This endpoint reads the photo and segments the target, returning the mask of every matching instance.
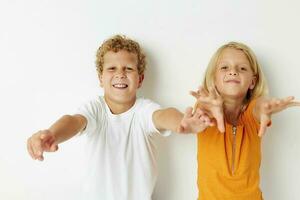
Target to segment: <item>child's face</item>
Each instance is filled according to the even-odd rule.
[[[141,86],[144,77],[143,75],[139,75],[137,66],[138,64],[137,55],[133,53],[130,53],[124,50],[120,50],[122,51],[116,52],[110,51],[105,54],[104,57],[103,71],[99,78],[100,78],[101,87],[103,87],[104,91],[105,99],[111,103],[114,103],[127,105],[131,105],[135,102],[137,89]]]
[[[256,81],[256,77],[254,74],[246,55],[242,51],[231,48],[225,48],[222,52],[219,58],[216,66],[215,77],[215,84],[218,91],[223,97],[225,96],[229,97],[238,98],[245,98],[248,90],[254,88]]]

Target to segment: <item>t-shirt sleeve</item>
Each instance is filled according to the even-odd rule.
[[[151,135],[152,135],[155,133],[157,133],[163,136],[169,136],[171,133],[172,132],[168,130],[164,131],[160,131],[156,128],[154,123],[153,120],[153,116],[154,112],[162,108],[161,107],[161,106],[149,100],[145,100],[145,101],[141,108],[141,117],[143,120],[144,127],[146,134]]]
[[[77,109],[76,114],[79,114],[85,117],[87,121],[86,127],[79,133],[79,135],[86,134],[94,133],[97,127],[97,121],[99,121],[98,117],[100,116],[101,108],[98,104],[98,102],[94,100],[95,101],[89,101],[89,102],[84,104]]]

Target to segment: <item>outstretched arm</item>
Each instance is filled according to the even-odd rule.
[[[193,113],[191,107],[186,110],[185,114],[182,114],[181,112],[174,108],[170,108],[158,110],[154,112],[153,117],[154,124],[157,129],[161,131],[166,130],[170,130],[174,132],[183,133],[197,133],[203,131],[207,126],[211,126],[214,125],[212,121],[210,119],[202,110],[198,109]]]
[[[28,152],[33,159],[37,159],[41,161],[44,159],[43,152],[55,152],[58,148],[58,144],[63,142],[71,138],[77,133],[85,128],[87,122],[85,118],[81,115],[65,115],[57,121],[48,129],[39,131],[31,136],[27,141],[27,148]]]
[[[262,137],[265,133],[268,126],[270,125],[271,121],[271,115],[279,112],[286,109],[286,108],[294,106],[300,106],[300,102],[293,101],[294,97],[292,96],[288,96],[290,97],[282,98],[272,98],[270,99],[262,97],[258,99],[257,98],[256,104],[254,108],[253,113],[255,117],[260,123],[260,129],[258,135],[260,137]]]

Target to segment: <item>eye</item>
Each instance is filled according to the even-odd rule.
[[[220,67],[221,70],[225,70],[228,69],[228,66],[225,65]]]
[[[112,67],[108,67],[107,70],[108,71],[113,71],[117,68],[114,66],[110,66]]]
[[[241,71],[248,71],[249,68],[246,66],[240,66],[239,69]]]
[[[135,70],[131,67],[126,67],[126,71],[132,71]]]

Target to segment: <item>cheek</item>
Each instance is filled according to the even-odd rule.
[[[215,84],[216,86],[220,86],[222,83],[224,78],[222,74],[218,73],[217,73],[214,79]]]
[[[135,75],[131,74],[133,75],[127,76],[129,80],[135,83],[139,83],[140,81],[139,76],[137,75]]]
[[[100,83],[102,87],[105,86],[109,85],[110,83],[110,79],[111,79],[107,74],[106,76],[102,76],[102,78],[100,78]]]

